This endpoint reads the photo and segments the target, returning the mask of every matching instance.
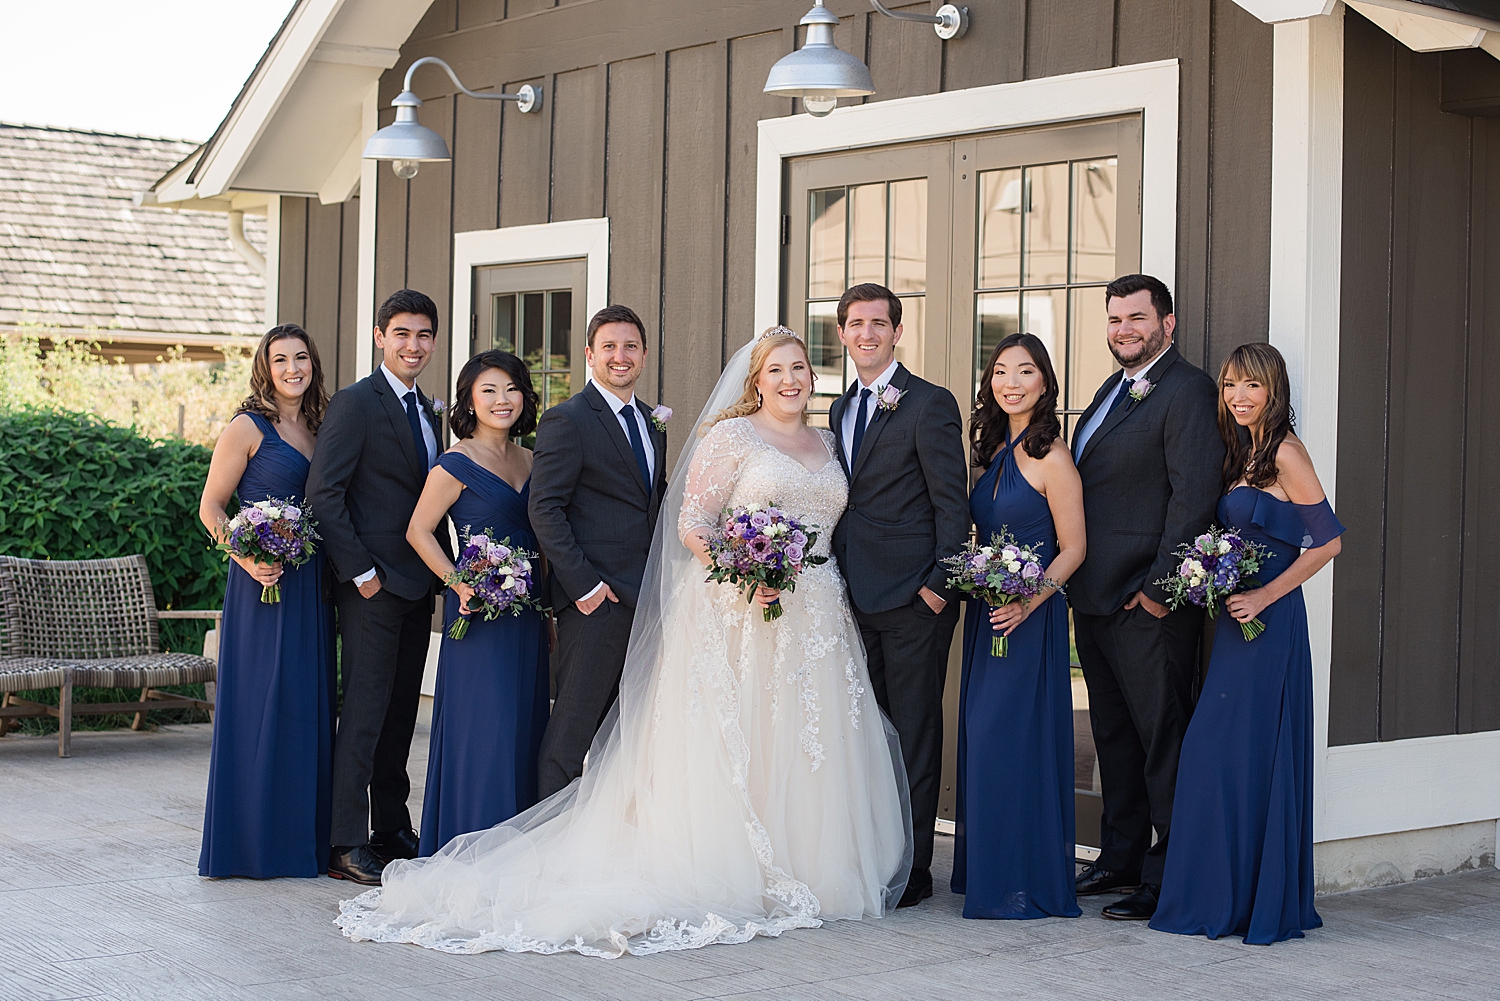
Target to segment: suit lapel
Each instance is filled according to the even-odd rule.
[[[1124,404],[1107,416],[1087,442],[1078,460],[1079,465],[1085,461],[1103,438],[1146,401],[1129,397]],[[1178,356],[1177,350],[1174,346],[1169,348],[1150,370],[1143,374],[1153,387],[1158,383],[1162,374],[1174,363]],[[1118,383],[1115,383],[1114,391],[1118,391]],[[1101,402],[1096,400],[1094,410]]]
[[[656,487],[663,479],[665,472],[666,435],[664,431],[658,430],[643,402],[636,398],[636,404],[653,450],[654,461],[653,466],[653,482],[651,491],[654,495]]]
[[[842,424],[844,412],[858,383],[854,383],[842,395],[836,398],[830,409],[829,419],[830,429],[835,437],[837,455],[847,475],[851,472],[843,437]]]
[[[585,397],[596,412],[598,418],[606,433],[614,443],[621,458],[630,472],[629,478],[639,486],[642,493],[649,495],[646,485],[641,481],[635,455],[617,416],[603,396],[602,392],[591,381],[584,390]]]
[[[860,444],[860,449],[850,476],[851,482],[856,478],[865,464],[876,441],[885,427],[890,421],[892,412],[878,407],[878,394],[873,397],[871,402],[874,410]],[[903,365],[899,365],[888,383],[904,393],[910,374]],[[871,389],[879,389],[878,385]]]
[[[413,474],[421,481],[425,481],[427,471],[421,469],[412,438],[411,427],[404,407],[384,373],[377,370],[369,378],[372,387],[379,397],[389,420],[394,434]]]
[[[419,386],[416,388],[423,413],[433,433],[438,455],[442,454],[444,450],[442,428],[440,419],[434,410],[432,400],[424,395]]]

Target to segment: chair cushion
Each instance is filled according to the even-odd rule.
[[[30,659],[8,658],[0,658],[0,693],[4,693],[60,687],[64,683],[65,673],[62,668],[49,663]]]
[[[216,680],[216,664],[199,656],[181,653],[158,653],[115,658],[87,660],[72,660],[45,658],[0,658],[0,691],[16,691],[35,688],[59,687],[69,675],[74,685],[85,686],[131,688],[189,684]]]

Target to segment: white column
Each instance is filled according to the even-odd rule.
[[[267,242],[264,273],[265,287],[264,322],[266,328],[270,329],[278,324],[279,297],[279,275],[281,232],[281,197],[277,194],[268,195],[267,215]]]
[[[1329,14],[1274,25],[1272,194],[1270,297],[1270,340],[1287,359],[1299,436],[1306,443],[1331,503],[1334,499],[1338,412],[1343,104],[1343,4]],[[1324,826],[1332,608],[1332,571],[1326,568],[1304,586],[1314,667],[1314,811],[1315,839]]]
[[[361,160],[355,333],[354,352],[356,381],[373,371],[373,331],[375,310],[375,273],[377,198],[377,173],[380,165],[379,161]],[[378,129],[378,83],[372,83],[363,101],[361,139],[365,140]]]

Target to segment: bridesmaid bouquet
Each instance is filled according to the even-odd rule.
[[[808,555],[818,537],[815,527],[802,523],[774,506],[749,505],[725,511],[723,526],[707,540],[712,561],[707,578],[709,582],[732,583],[747,595],[747,603],[753,601],[756,588],[760,585],[782,591],[794,591],[796,578],[806,566],[826,564],[828,557]],[[763,609],[764,620],[770,623],[784,614],[779,600]]]
[[[1020,546],[1006,527],[992,536],[990,544],[982,546],[973,540],[957,554],[943,560],[943,564],[954,575],[946,581],[949,587],[982,600],[992,607],[999,607],[1018,601],[1024,605],[1047,588],[1063,589],[1060,583],[1044,576],[1040,543],[1033,546]],[[991,631],[991,657],[1008,657],[1008,636]]]
[[[232,556],[246,557],[260,563],[280,562],[288,566],[299,566],[307,562],[315,551],[314,541],[321,539],[315,530],[316,524],[304,509],[289,501],[269,498],[241,507],[235,516],[223,523],[225,538],[215,546],[224,553],[226,561]],[[264,585],[260,600],[264,603],[279,603],[281,598],[280,584]]]
[[[1265,546],[1246,540],[1235,531],[1215,527],[1188,543],[1182,544],[1175,553],[1181,560],[1176,576],[1154,582],[1167,591],[1169,608],[1175,609],[1189,603],[1205,608],[1210,618],[1215,617],[1221,600],[1234,594],[1247,584],[1259,586],[1253,578],[1270,552]],[[1240,624],[1245,641],[1253,640],[1264,631],[1265,625],[1257,618]]]
[[[467,605],[471,613],[483,612],[485,621],[492,620],[505,611],[518,616],[523,608],[542,609],[533,593],[532,561],[539,559],[539,555],[511,545],[509,537],[496,541],[486,534],[471,535],[469,525],[462,530],[463,547],[456,563],[455,571],[444,578],[445,585],[464,583],[475,589]],[[448,637],[460,641],[466,635],[471,616],[459,615],[448,629]]]

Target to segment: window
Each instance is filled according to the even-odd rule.
[[[583,314],[584,261],[559,261],[474,268],[475,287],[472,299],[470,355],[493,348],[517,354],[527,365],[543,408],[558,404],[583,387],[587,372],[583,349],[586,324]]]

